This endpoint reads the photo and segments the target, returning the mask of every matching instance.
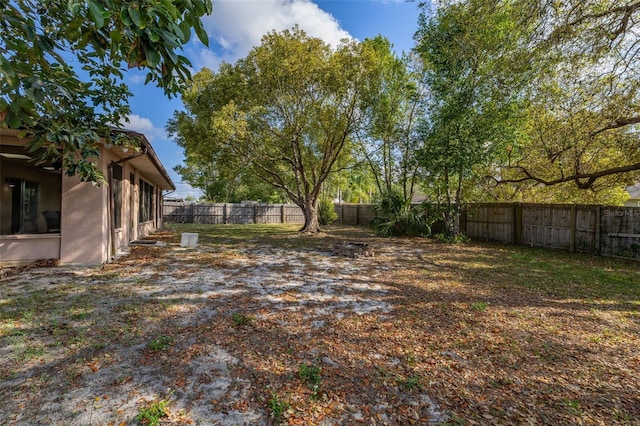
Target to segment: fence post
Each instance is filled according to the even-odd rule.
[[[572,204],[570,211],[570,242],[569,251],[573,254],[575,251],[576,229],[577,215],[577,211],[576,204]]]
[[[195,204],[191,202],[189,210],[190,212],[189,217],[190,215],[190,222],[188,223],[196,223],[195,220]]]
[[[259,223],[257,222],[258,210],[258,204],[254,204],[253,213],[253,223],[255,224]]]
[[[225,202],[223,205],[223,224],[227,224],[227,205]]]
[[[360,224],[360,204],[357,204],[356,207],[356,225],[359,226]]]
[[[460,233],[463,234],[467,235],[467,212],[468,204],[467,204],[460,214]]]
[[[597,255],[600,255],[601,251],[601,207],[599,204],[596,209],[595,232],[595,251]]]
[[[340,204],[340,221],[341,225],[344,225],[344,204]]]
[[[518,245],[522,244],[523,232],[523,209],[521,203],[515,203],[513,212],[514,216],[513,218],[514,228],[514,244]]]
[[[285,209],[285,205],[283,204],[282,204],[280,209],[281,217],[281,223],[284,224],[286,223]]]

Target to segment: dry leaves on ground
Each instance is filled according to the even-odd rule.
[[[0,338],[0,416],[6,424],[71,424],[114,425],[135,423],[141,412],[162,404],[162,424],[297,424],[301,425],[547,424],[638,424],[640,413],[640,274],[637,263],[576,256],[517,247],[480,244],[445,245],[426,239],[381,239],[355,228],[335,227],[322,236],[302,236],[291,227],[266,226],[182,227],[152,236],[169,243],[166,247],[133,246],[131,254],[101,268],[68,267],[29,269],[2,279]],[[333,242],[355,239],[374,245],[377,257],[352,259],[330,255]],[[195,248],[179,247],[179,232],[199,232],[200,244]]]

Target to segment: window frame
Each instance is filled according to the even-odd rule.
[[[139,180],[139,222],[144,222],[153,221],[154,219],[153,199],[154,193],[154,186],[144,180],[141,177]]]
[[[115,164],[112,166],[113,188],[114,210],[114,224],[115,228],[122,228],[123,195],[123,167],[119,165]]]

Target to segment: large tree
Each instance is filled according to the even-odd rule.
[[[514,0],[518,16],[535,30],[530,37],[520,39],[528,53],[527,59],[539,72],[533,76],[526,94],[529,104],[527,111],[528,120],[523,127],[522,137],[514,143],[508,157],[501,163],[497,180],[502,183],[529,184],[552,186],[570,183],[582,190],[609,192],[640,178],[640,82],[637,63],[640,51],[640,2],[628,0],[572,0],[560,2],[533,2],[522,0]],[[498,2],[497,7],[504,8],[504,2]]]
[[[640,5],[639,1],[589,0],[571,0],[564,2],[516,0],[443,0],[433,15],[425,14],[418,32],[418,51],[425,60],[428,71],[430,115],[424,127],[427,146],[423,159],[433,178],[427,181],[448,203],[478,196],[478,187],[485,191],[480,198],[518,199],[528,201],[621,202],[621,188],[640,177],[640,96],[637,62],[640,44],[637,33]]]
[[[477,166],[492,163],[514,136],[514,124],[517,120],[522,101],[518,95],[520,86],[525,82],[529,70],[526,63],[505,54],[518,51],[518,34],[528,31],[526,26],[519,28],[509,9],[496,9],[491,1],[471,0],[443,5],[432,15],[423,13],[416,39],[417,43],[416,51],[424,62],[427,95],[428,113],[420,126],[424,144],[420,156],[427,175],[426,185],[438,202],[444,205],[444,218],[451,233],[458,232],[458,213],[464,200],[465,182],[474,177]]]
[[[362,42],[363,55],[369,58],[371,66],[370,77],[364,91],[362,104],[363,116],[360,127],[357,133],[360,151],[374,175],[379,194],[399,193],[404,200],[411,200],[415,192],[419,175],[419,165],[416,155],[421,145],[421,141],[416,131],[416,126],[423,113],[423,97],[425,93],[421,63],[411,54],[399,59],[392,51],[392,45],[382,36]]]
[[[144,69],[147,73],[146,81],[155,83],[169,95],[176,95],[180,90],[183,82],[189,78],[189,60],[176,52],[190,39],[193,29],[203,44],[209,42],[199,18],[212,11],[212,0],[76,0],[60,1],[0,0],[0,127],[24,130],[21,134],[34,136],[29,146],[41,160],[61,160],[67,174],[98,182],[104,179],[96,164],[99,139],[125,136],[120,132],[113,133],[112,129],[121,125],[130,111],[128,101],[130,93],[123,79],[126,68]],[[124,139],[114,143],[128,143]]]
[[[199,161],[217,163],[227,153],[261,179],[281,190],[305,212],[305,222],[302,231],[315,232],[319,230],[317,205],[322,186],[345,148],[350,144],[350,136],[359,117],[359,103],[362,82],[367,70],[360,60],[360,46],[351,40],[334,48],[296,28],[279,33],[273,32],[263,37],[262,43],[234,65],[223,64],[216,73],[206,69],[196,74],[193,82],[183,95],[185,112],[176,112],[168,126],[188,157]]]

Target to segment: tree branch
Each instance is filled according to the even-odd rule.
[[[605,131],[619,128],[634,124],[640,123],[640,116],[634,116],[636,117],[621,118],[615,120],[609,124],[597,130],[590,133],[590,136],[593,137]]]
[[[537,177],[531,173],[525,168],[521,166],[514,166],[510,167],[520,170],[524,175],[523,177],[514,179],[497,179],[494,177],[489,177],[495,181],[497,185],[511,183],[520,183],[528,181],[534,181],[546,186],[550,186],[573,181],[579,189],[590,189],[594,184],[596,180],[602,177],[629,172],[633,171],[640,170],[640,163],[635,163],[629,165],[611,168],[591,173],[576,173],[572,175],[562,177],[557,179],[547,180]]]
[[[621,21],[617,29],[611,33],[614,38],[625,32],[627,29],[629,20],[632,14],[640,8],[640,1],[622,6],[614,7],[608,9],[598,13],[590,13],[583,15],[568,23],[567,26],[574,26],[579,25],[589,20],[596,20],[611,15],[618,14],[622,14]]]

